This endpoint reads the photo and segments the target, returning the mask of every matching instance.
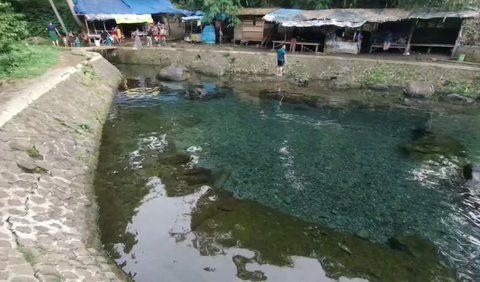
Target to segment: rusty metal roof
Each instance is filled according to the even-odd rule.
[[[304,10],[280,9],[265,15],[264,20],[281,23],[284,26],[296,26],[301,27],[331,25],[343,27],[359,27],[368,22],[379,23],[388,22],[392,22],[410,19],[456,18],[466,18],[479,17],[479,11],[475,10],[453,12],[445,11],[414,11],[402,9],[336,9],[314,10]]]
[[[257,16],[264,16],[276,10],[278,10],[278,8],[242,8],[238,10],[237,16],[246,16],[250,15]]]

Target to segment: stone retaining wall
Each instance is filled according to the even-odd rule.
[[[97,234],[96,215],[96,207],[93,189],[93,178],[102,128],[121,77],[120,72],[104,59],[97,55],[75,73],[38,99],[8,122],[0,130],[0,281],[120,281],[126,279],[123,275],[101,250]]]
[[[480,68],[474,66],[443,62],[423,62],[395,60],[384,60],[372,58],[317,56],[298,54],[294,56],[287,56],[287,64],[285,70],[287,80],[303,85],[307,83],[338,88],[360,88],[375,84],[379,84],[394,87],[405,87],[409,81],[414,80],[430,82],[440,91],[445,87],[447,81],[464,81],[468,84],[473,84],[479,75]],[[138,50],[125,48],[121,49],[97,50],[112,62],[130,64],[149,64],[163,66],[173,64],[188,67],[191,71],[210,76],[218,76],[244,74],[260,77],[275,77],[276,68],[275,52],[251,52],[214,49],[208,50],[202,49],[166,48],[145,48]]]

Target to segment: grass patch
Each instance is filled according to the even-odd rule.
[[[27,148],[26,152],[28,155],[30,157],[34,159],[38,159],[42,160],[43,158],[43,157],[36,148],[37,147],[34,146]]]
[[[423,81],[427,80],[427,76],[419,70],[411,67],[405,67],[401,65],[391,64],[392,65],[382,64],[381,65],[377,65],[367,69],[361,77],[361,82],[365,85],[376,85],[399,86],[404,86],[408,81],[412,80],[416,80]]]
[[[19,246],[18,248],[17,246],[17,250],[22,253],[24,258],[29,264],[33,266],[37,263],[37,259],[33,252],[29,249],[23,246]]]
[[[477,77],[473,80],[467,80],[463,79],[459,80],[454,80],[452,81],[448,80],[444,83],[443,88],[444,88],[444,92],[451,94],[457,94],[473,98],[476,98],[480,96],[480,76],[478,77]]]
[[[12,45],[9,52],[0,54],[0,79],[22,79],[38,77],[46,72],[46,70],[58,63],[61,50],[57,47],[41,45],[30,45],[22,43]]]

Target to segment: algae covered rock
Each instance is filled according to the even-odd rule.
[[[435,89],[433,85],[431,83],[425,82],[416,81],[412,81],[407,84],[407,85],[405,89],[405,94],[407,97],[414,98],[429,98],[435,93]]]
[[[442,135],[438,135],[430,132],[426,132],[420,136],[416,139],[410,142],[404,143],[400,145],[401,149],[410,154],[421,156],[428,156],[432,157],[437,156],[450,156],[465,157],[465,147],[461,143],[454,139],[450,137]]]
[[[167,67],[162,69],[158,75],[158,78],[165,80],[174,81],[184,81],[190,78],[190,75],[188,69],[181,67],[173,65],[171,65]]]
[[[218,77],[224,76],[227,71],[228,65],[229,64],[227,60],[222,59],[218,60],[207,59],[203,60],[199,60],[192,62],[191,67],[192,70],[197,73],[202,74],[207,76]]]

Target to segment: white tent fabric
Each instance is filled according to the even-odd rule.
[[[134,14],[87,14],[84,16],[88,19],[86,20],[92,21],[96,20],[103,21],[114,19],[115,20],[117,24],[130,23],[153,23],[153,20],[150,14],[142,14],[138,15]]]

